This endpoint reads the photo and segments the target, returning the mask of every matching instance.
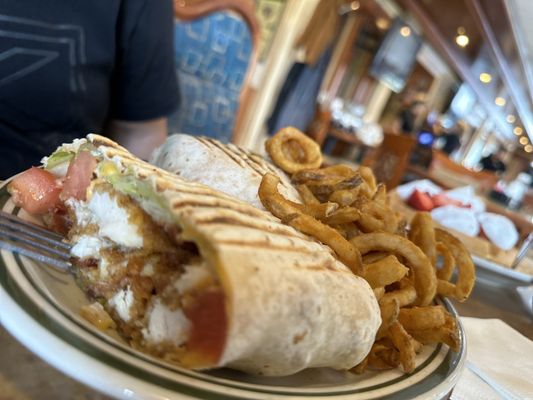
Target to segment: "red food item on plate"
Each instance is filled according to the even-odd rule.
[[[430,196],[426,193],[415,189],[412,193],[407,202],[410,206],[420,211],[431,211],[434,207],[433,201]]]
[[[62,189],[55,176],[51,173],[39,168],[33,167],[18,175],[10,182],[8,189],[12,196],[12,199],[18,207],[19,206],[31,214],[43,214],[59,206],[60,204],[60,194]]]
[[[433,207],[436,208],[448,205],[452,205],[460,207],[464,207],[464,204],[460,201],[449,197],[444,193],[439,193],[432,196],[431,195],[431,200],[433,204]]]
[[[82,151],[70,162],[63,186],[63,191],[61,194],[61,198],[65,200],[72,198],[80,200],[85,200],[87,187],[89,186],[93,172],[96,167],[97,161],[88,151]]]

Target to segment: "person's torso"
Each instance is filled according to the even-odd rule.
[[[115,60],[115,28],[120,5],[120,0],[0,0],[0,129],[22,132],[84,131],[101,129],[109,109],[110,87],[109,83]]]

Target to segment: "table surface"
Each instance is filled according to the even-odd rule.
[[[39,399],[73,399],[100,400],[109,398],[71,379],[39,359],[15,340],[7,331],[0,326],[0,399],[18,400]],[[478,280],[470,298],[464,303],[453,302],[461,316],[485,318],[497,318],[504,321],[533,341],[533,316],[527,312],[516,291],[514,285],[497,283],[490,279],[486,279],[478,274]]]

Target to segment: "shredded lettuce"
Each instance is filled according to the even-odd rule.
[[[81,144],[79,147],[78,152],[85,151],[93,152],[94,151],[98,149],[92,143],[88,142],[85,143]]]
[[[133,198],[150,214],[154,217],[156,216],[152,214],[156,214],[162,219],[168,222],[173,221],[174,218],[166,203],[153,189],[149,182],[139,180],[131,174],[120,174],[117,169],[113,174],[108,168],[109,173],[105,174],[103,177],[106,181],[112,185],[114,189]]]
[[[57,166],[66,162],[70,162],[71,159],[75,156],[75,152],[61,150],[57,150],[47,159],[46,168],[47,170],[52,169]]]

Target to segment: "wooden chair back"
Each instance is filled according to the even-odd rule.
[[[240,91],[236,103],[231,108],[233,123],[232,127],[225,126],[220,128],[221,132],[214,129],[204,132],[185,132],[187,133],[212,136],[225,141],[239,142],[243,135],[242,129],[244,113],[246,106],[249,102],[252,93],[251,86],[251,76],[256,65],[259,52],[259,43],[260,33],[259,24],[255,15],[253,0],[174,0],[174,12],[178,24],[192,23],[205,18],[211,18],[216,14],[222,13],[238,17],[245,25],[248,31],[251,42],[251,48],[248,57],[248,63],[244,77],[230,77],[233,83],[241,80]],[[182,98],[182,108],[176,112],[181,114],[181,118],[190,118],[195,113],[190,110],[195,99],[193,98],[198,91],[194,89],[187,98]],[[229,80],[226,76],[218,71],[209,71],[199,78],[205,80],[205,76],[213,77],[211,84],[219,85],[221,80]],[[204,111],[208,114],[210,105],[202,104],[203,100],[199,103],[200,111]],[[209,100],[215,100],[215,94],[204,93],[203,97]],[[181,62],[179,58],[180,44],[176,41],[177,64]],[[215,41],[222,40],[219,35],[210,35]],[[229,46],[226,42],[213,44],[220,47]],[[193,76],[189,76],[190,81],[196,79],[199,75],[196,71]],[[177,65],[178,80],[180,80],[180,65]],[[242,49],[237,49],[238,56],[242,57]],[[227,96],[218,96],[222,100],[228,100]],[[201,89],[209,92],[209,85]],[[222,56],[231,57],[229,53],[223,53]],[[193,60],[199,62],[206,64],[204,60]]]
[[[405,173],[412,151],[416,144],[416,139],[410,136],[404,135],[398,135],[390,133],[385,133],[383,142],[379,147],[369,152],[368,156],[364,157],[363,164],[372,168],[378,182],[383,182],[389,190],[394,188],[400,184]]]
[[[433,150],[432,161],[429,169],[431,174],[440,180],[448,182],[446,186],[451,187],[455,187],[471,185],[479,192],[484,192],[494,187],[498,180],[498,177],[495,173],[487,171],[473,171],[449,159],[448,155],[439,150]]]

